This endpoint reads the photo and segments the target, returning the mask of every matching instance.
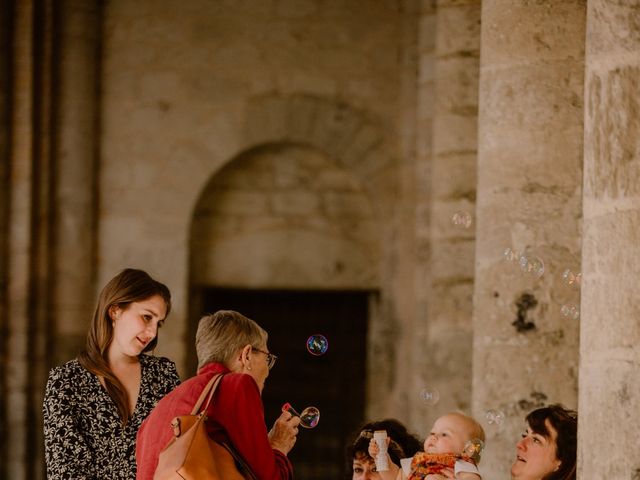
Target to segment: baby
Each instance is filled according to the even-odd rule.
[[[443,415],[437,419],[424,443],[424,452],[420,452],[414,455],[411,465],[411,473],[408,480],[424,479],[426,475],[437,472],[445,478],[452,478],[460,480],[482,480],[476,464],[479,460],[479,448],[477,440],[484,442],[485,437],[483,427],[474,419],[457,411]],[[404,478],[399,467],[389,460],[389,470],[378,472],[382,480],[400,480]],[[369,445],[369,455],[375,459],[379,452],[377,444],[372,440]]]

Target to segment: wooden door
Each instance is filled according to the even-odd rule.
[[[253,319],[269,333],[268,349],[279,357],[267,380],[263,395],[267,428],[271,427],[283,404],[289,401],[300,413],[306,406],[316,406],[320,411],[320,422],[314,429],[300,429],[297,444],[289,455],[294,467],[295,477],[300,480],[341,479],[345,472],[345,448],[356,428],[363,422],[365,403],[365,373],[368,302],[370,292],[356,291],[287,291],[207,289],[202,291],[203,312],[211,313],[221,309],[235,310]],[[319,333],[327,338],[329,347],[325,354],[317,356],[310,354],[306,347],[308,336]]]

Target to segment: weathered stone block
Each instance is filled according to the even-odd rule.
[[[453,56],[479,58],[480,38],[480,0],[473,1],[469,0],[464,2],[438,2],[437,19],[436,49],[438,58]]]
[[[296,216],[314,214],[319,211],[320,199],[317,194],[309,192],[291,190],[287,192],[275,192],[271,194],[269,200],[272,212],[276,215],[292,216]]]
[[[274,95],[270,95],[252,99],[249,101],[245,117],[244,138],[247,143],[258,145],[267,142],[279,141],[285,138],[287,134],[287,120],[289,104],[286,97]]]
[[[640,66],[622,66],[604,74],[592,73],[588,79],[586,112],[585,155],[592,160],[586,172],[585,187],[589,195],[596,198],[607,197],[623,197],[640,193],[640,140],[637,135],[640,130],[640,100],[637,95],[640,90]]]

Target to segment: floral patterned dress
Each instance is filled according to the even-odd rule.
[[[69,479],[136,479],[135,445],[137,432],[141,424],[160,399],[180,383],[175,364],[164,357],[156,357],[143,354],[139,356],[141,367],[141,384],[138,399],[130,421],[123,427],[115,404],[100,383],[97,376],[83,368],[76,359],[51,370],[46,387],[43,409],[44,419],[45,454],[48,480]]]

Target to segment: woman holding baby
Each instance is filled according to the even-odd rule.
[[[560,405],[551,405],[531,411],[525,419],[526,428],[516,446],[516,457],[511,468],[511,480],[576,480],[577,422],[577,413]],[[481,479],[479,471],[471,469],[478,459],[469,458],[467,447],[472,436],[482,440],[485,435],[473,419],[457,413],[451,413],[437,419],[424,445],[425,451],[414,455],[408,480]],[[388,472],[379,472],[381,480],[397,480],[406,478],[396,464],[392,466]],[[372,441],[369,448],[370,455],[375,458],[378,453],[377,445]],[[453,453],[456,460],[445,464],[449,455]],[[439,467],[430,463],[437,460],[443,462]],[[461,468],[464,462],[470,468]],[[438,467],[438,473],[433,473],[434,467]]]

